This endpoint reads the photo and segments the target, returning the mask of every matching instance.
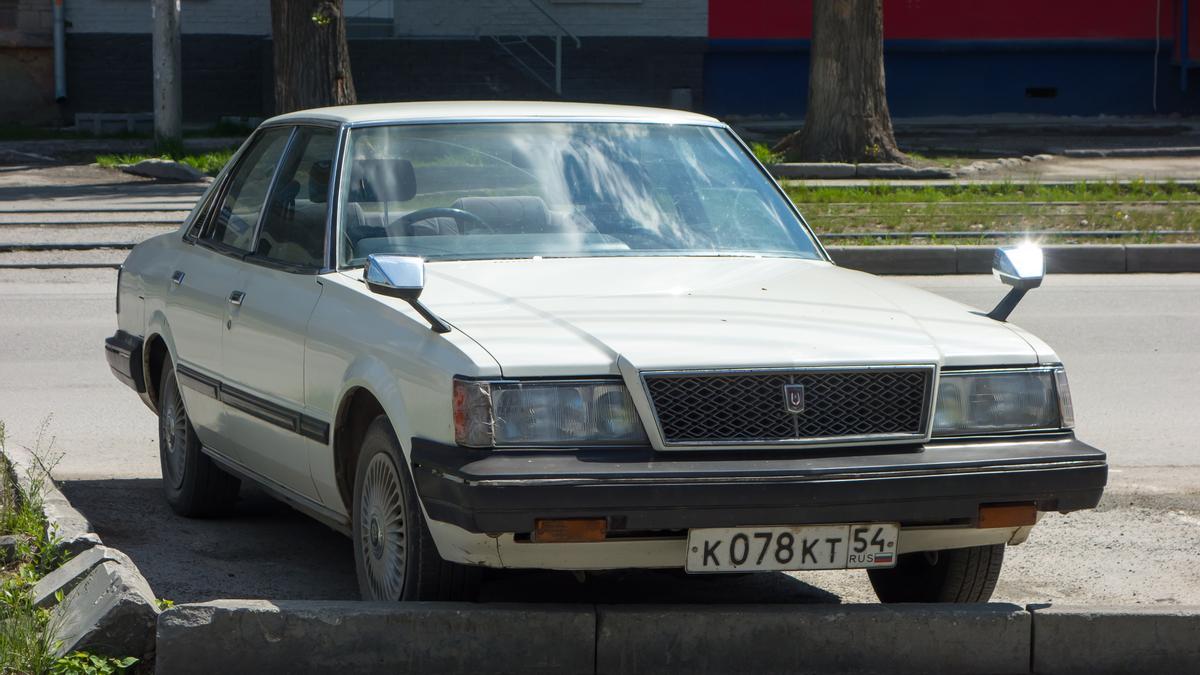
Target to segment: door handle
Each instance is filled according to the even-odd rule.
[[[229,295],[228,299],[229,303],[235,306],[240,306],[244,299],[245,295],[244,291],[236,290]]]
[[[171,280],[174,285],[178,286],[183,282],[185,275],[184,271],[177,270],[172,274]]]

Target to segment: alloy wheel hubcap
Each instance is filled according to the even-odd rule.
[[[380,600],[399,600],[403,592],[407,555],[404,500],[398,473],[391,458],[383,453],[373,456],[366,470],[359,507],[360,516],[360,551],[364,566],[367,584],[372,598]]]
[[[179,397],[177,390],[169,392],[160,421],[162,428],[160,433],[163,440],[165,478],[173,487],[178,488],[181,484],[183,479],[187,437],[187,416]]]

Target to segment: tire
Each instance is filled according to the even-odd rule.
[[[186,412],[172,363],[168,360],[164,365],[159,388],[158,414],[159,448],[165,498],[174,512],[184,517],[209,517],[229,514],[234,507],[240,486],[240,480],[222,470],[201,449],[201,445]]]
[[[991,597],[999,577],[1003,560],[1005,544],[996,544],[957,549],[905,554],[899,556],[896,567],[889,569],[868,569],[869,578],[879,600],[885,603],[959,603],[986,602]]]
[[[353,499],[353,538],[356,572],[363,600],[409,601],[422,600],[473,600],[477,595],[482,568],[445,562],[439,554],[419,505],[413,482],[402,454],[400,444],[388,419],[382,415],[373,419],[364,437],[356,465]]]

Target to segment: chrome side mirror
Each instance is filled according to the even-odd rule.
[[[419,299],[424,287],[425,279],[424,260],[416,256],[382,255],[368,255],[364,278],[370,290],[377,293],[400,298],[407,301]]]
[[[426,306],[419,302],[425,283],[425,261],[418,256],[382,255],[373,254],[368,256],[364,274],[364,280],[371,291],[383,295],[399,298],[407,302],[424,318],[430,323],[432,329],[438,333],[450,332],[450,326],[430,311]]]
[[[1003,283],[1013,288],[987,316],[998,321],[1005,321],[1028,290],[1039,287],[1045,275],[1045,264],[1043,250],[1034,244],[1025,243],[1019,246],[998,248],[995,252],[992,269],[993,275]]]

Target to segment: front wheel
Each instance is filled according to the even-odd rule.
[[[370,425],[364,437],[357,463],[354,491],[353,536],[356,571],[363,600],[474,600],[481,576],[479,568],[447,562],[440,557],[423,515],[397,439],[388,418],[379,415]]]
[[[868,569],[869,578],[878,598],[885,603],[956,603],[987,602],[994,590],[1002,567],[1005,544],[996,544],[957,549],[901,554],[894,569]]]

